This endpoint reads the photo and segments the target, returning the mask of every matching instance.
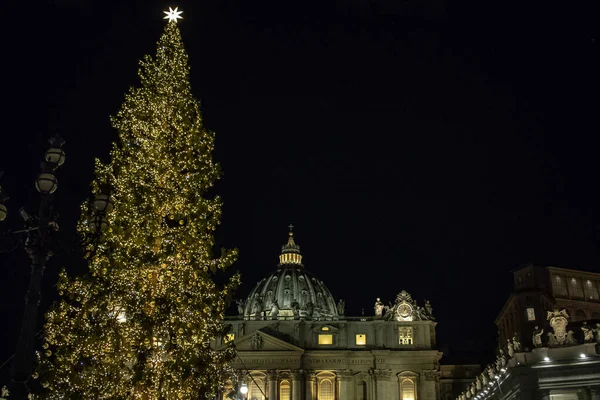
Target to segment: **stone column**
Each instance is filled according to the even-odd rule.
[[[590,389],[591,399],[592,400],[600,400],[600,387],[595,387]]]
[[[302,393],[301,386],[302,370],[295,370],[297,371],[292,371],[291,376],[292,374],[292,394],[291,399],[294,400],[302,400],[301,397],[301,391]]]
[[[391,394],[389,391],[390,382],[391,374],[391,370],[387,369],[373,369],[372,372],[375,379],[375,384],[376,400],[391,400]]]
[[[436,395],[436,390],[438,378],[437,377],[437,370],[422,370],[418,386],[418,391],[417,396],[421,398],[428,399],[434,399]]]
[[[340,400],[353,399],[354,397],[354,372],[351,370],[339,370],[336,372],[338,378],[340,382],[339,397]]]
[[[307,371],[306,374],[305,385],[306,383],[305,399],[302,400],[316,400],[316,393],[317,395],[316,388],[317,380],[316,373],[313,371]]]
[[[583,388],[579,390],[577,394],[579,400],[591,400],[591,395],[589,389],[585,388]]]
[[[276,370],[269,370],[267,371],[268,383],[268,396],[269,400],[277,400],[278,396],[277,397],[277,392],[278,374]]]
[[[374,344],[376,348],[379,348],[383,346],[383,334],[382,330],[383,330],[382,324],[380,322],[373,324],[375,336],[375,339]]]

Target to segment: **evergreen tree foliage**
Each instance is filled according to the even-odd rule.
[[[209,191],[220,175],[219,166],[212,161],[215,134],[204,128],[198,102],[191,94],[188,60],[176,22],[169,21],[158,43],[156,57],[146,56],[140,64],[141,87],[130,89],[120,110],[111,120],[119,135],[119,143],[114,144],[109,163],[96,162],[96,174],[91,191],[97,195],[108,192],[113,206],[106,211],[106,228],[98,233],[98,216],[92,203],[84,203],[78,229],[87,240],[86,247],[90,273],[83,277],[70,277],[63,270],[58,281],[60,300],[46,316],[45,339],[40,355],[39,378],[44,391],[39,397],[45,399],[139,399],[156,400],[212,398],[227,379],[230,370],[229,363],[235,354],[232,346],[216,351],[208,345],[210,341],[226,334],[223,317],[232,295],[240,280],[239,275],[224,273],[229,277],[224,284],[216,284],[215,277],[230,267],[237,255],[235,250],[225,250],[217,257],[213,254],[214,232],[220,220],[222,204],[219,196],[210,196]]]

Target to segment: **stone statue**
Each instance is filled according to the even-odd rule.
[[[291,308],[294,316],[297,317],[299,316],[300,305],[296,299],[293,299],[292,303],[291,301]]]
[[[256,316],[260,316],[262,313],[262,301],[260,298],[256,298],[253,307],[253,314]]]
[[[433,319],[433,309],[428,299],[427,301],[426,299],[425,304],[425,309],[427,314],[430,319]]]
[[[500,355],[499,353],[500,366],[502,367],[505,367],[507,363],[506,358],[502,349],[500,349],[499,351]]]
[[[513,347],[515,352],[520,352],[521,350],[521,344],[519,340],[517,339],[517,335],[515,332],[512,339],[513,345]]]
[[[600,323],[597,323],[595,328],[592,330],[595,332],[596,336],[596,342],[599,343],[600,343]]]
[[[239,315],[243,315],[244,313],[244,301],[240,299],[239,298],[236,302],[238,313]]]
[[[489,377],[490,380],[493,380],[495,375],[494,372],[493,367],[490,365],[488,365],[487,369],[487,373]]]
[[[507,350],[509,358],[513,358],[514,356],[514,347],[510,339],[507,339]]]
[[[306,305],[306,312],[308,317],[312,317],[314,312],[314,308],[315,308],[313,303],[309,301]]]
[[[584,338],[584,342],[587,343],[593,342],[594,331],[587,326],[587,322],[585,321],[584,321],[582,326],[581,327],[582,332],[583,330]]]
[[[251,345],[254,350],[258,350],[262,349],[263,345],[263,339],[261,335],[258,332],[254,334],[251,339]]]
[[[475,385],[473,382],[470,386],[470,390],[472,397],[474,397],[476,393]]]
[[[280,308],[279,310],[278,300],[274,300],[271,308],[271,312],[270,315],[272,319],[277,319],[279,312]]]
[[[481,378],[483,387],[485,387],[489,382],[488,377],[485,373],[481,373]]]
[[[383,315],[384,305],[380,298],[377,298],[377,300],[375,303],[374,310],[375,308],[375,316],[382,317]]]
[[[345,304],[344,300],[340,299],[338,302],[337,307],[338,315],[343,316],[345,311]]]
[[[476,388],[478,391],[482,389],[483,385],[482,387],[482,382],[479,376],[480,375],[476,376],[476,383],[475,381]]]
[[[466,393],[466,398],[469,399],[472,397],[471,394],[470,390],[471,389],[467,388]]]
[[[541,347],[543,346],[542,339],[542,334],[544,333],[544,329],[541,329],[537,326],[534,327],[532,341],[535,348]]]
[[[416,314],[418,318],[418,320],[427,320],[429,319],[424,308],[419,306],[417,306],[415,305]]]

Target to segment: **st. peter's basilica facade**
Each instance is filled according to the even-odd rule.
[[[238,302],[239,317],[227,317],[227,323],[231,325],[231,333],[216,344],[217,348],[232,340],[238,352],[234,365],[241,382],[248,388],[247,399],[258,400],[426,400],[454,398],[463,381],[478,372],[478,366],[440,366],[441,353],[436,348],[436,325],[430,304],[426,302],[422,307],[404,290],[398,292],[394,305],[386,306],[378,299],[373,316],[350,317],[345,315],[343,301],[336,302],[324,283],[305,269],[299,247],[290,231],[288,242],[282,248],[280,261],[275,271],[257,283],[245,301]],[[231,386],[225,392],[223,399],[239,397]]]

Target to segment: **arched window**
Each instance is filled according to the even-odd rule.
[[[415,385],[414,381],[410,378],[402,378],[400,385],[401,393],[401,400],[416,400],[416,394]]]
[[[329,379],[322,379],[319,384],[318,397],[319,400],[334,400],[334,389],[333,382]]]
[[[279,400],[291,400],[291,391],[290,382],[286,380],[283,380],[280,384],[280,391]]]
[[[248,398],[248,399],[253,400],[265,400],[263,393],[267,393],[265,391],[265,385],[263,380],[259,378],[255,378],[251,381],[249,389]],[[262,393],[261,391],[262,388]]]

